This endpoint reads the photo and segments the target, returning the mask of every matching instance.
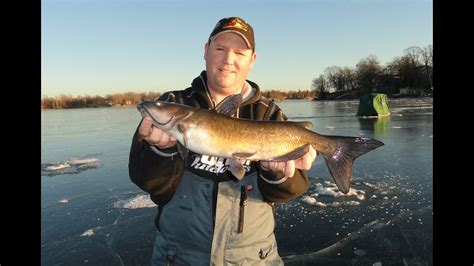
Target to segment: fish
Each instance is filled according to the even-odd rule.
[[[311,130],[312,122],[278,121],[259,121],[234,117],[237,110],[240,105],[241,96],[231,95],[224,99],[215,110],[211,110],[188,106],[181,104],[162,101],[142,101],[136,106],[142,117],[151,117],[154,126],[175,137],[178,142],[178,150],[189,150],[199,154],[226,158],[231,161],[229,168],[233,175],[240,180],[245,174],[242,162],[246,160],[257,161],[285,161],[297,159],[309,151],[310,145],[324,158],[330,173],[339,190],[345,194],[349,193],[353,162],[356,158],[383,145],[380,141],[366,137],[337,136],[323,135]]]

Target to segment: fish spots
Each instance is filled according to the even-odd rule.
[[[338,147],[336,151],[333,153],[332,158],[337,161],[341,158],[342,151],[343,153],[342,147]]]

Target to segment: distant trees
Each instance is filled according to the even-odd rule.
[[[297,91],[291,91],[287,92],[287,99],[314,99],[315,97],[315,92],[310,90],[306,90],[302,91],[303,90],[299,90]]]
[[[267,98],[277,100],[282,100],[287,98],[287,94],[284,92],[275,90],[271,90],[269,91],[263,92],[263,95]]]
[[[155,92],[142,93],[128,92],[125,93],[119,93],[108,95],[104,97],[98,95],[94,96],[80,96],[74,97],[70,95],[61,95],[54,97],[43,97],[41,101],[41,109],[66,109],[73,108],[96,107],[128,106],[136,105],[138,103],[143,100],[152,100],[157,99],[160,95],[160,93]]]
[[[393,94],[398,93],[400,88],[433,89],[432,79],[433,57],[433,49],[431,44],[426,47],[422,48],[415,46],[410,47],[404,50],[403,56],[397,57],[383,66],[379,62],[376,55],[371,55],[360,60],[354,68],[350,67],[330,66],[325,69],[323,74],[312,80],[312,87],[315,91],[318,98],[325,99],[330,92],[342,94],[345,92],[357,91],[361,94],[370,92],[375,88],[380,88],[389,94]]]
[[[41,109],[69,109],[74,108],[97,107],[110,107],[133,106],[144,100],[155,100],[160,97],[160,93],[153,92],[143,93],[125,92],[127,93],[118,93],[107,95],[104,97],[98,95],[94,96],[79,96],[75,97],[70,95],[61,95],[54,97],[49,97],[45,96],[41,101]],[[283,92],[276,90],[271,90],[269,91],[263,91],[262,94],[266,97],[273,100],[296,99],[315,99],[315,91],[311,90],[303,90]]]
[[[315,97],[315,91],[311,90],[307,90],[303,91],[302,90],[294,91],[289,91],[287,92],[275,90],[272,90],[268,91],[263,91],[261,94],[267,98],[274,100],[295,99],[314,99]]]

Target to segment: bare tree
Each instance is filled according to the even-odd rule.
[[[337,91],[343,91],[344,89],[344,84],[340,74],[341,72],[341,67],[337,66],[330,66],[325,69],[324,72],[328,82],[328,87],[336,88],[334,89]]]
[[[345,91],[350,91],[356,89],[357,84],[356,86],[357,80],[356,71],[352,68],[346,66],[339,69],[339,75],[343,85]]]
[[[432,45],[428,45],[421,50],[421,61],[424,67],[424,71],[427,79],[431,88],[433,88],[432,78],[433,60],[433,47]]]
[[[326,96],[328,92],[327,86],[327,82],[326,77],[322,74],[320,74],[318,78],[313,79],[312,84],[312,88],[316,91],[318,99],[319,98],[324,99]]]
[[[412,46],[404,50],[404,53],[406,57],[410,60],[410,64],[413,66],[417,66],[421,65],[420,60],[421,56],[422,58],[423,49],[417,46]]]
[[[368,92],[377,85],[377,78],[382,72],[382,68],[376,56],[374,55],[370,55],[365,58],[360,60],[356,67],[357,80],[358,82],[358,87],[365,90]]]

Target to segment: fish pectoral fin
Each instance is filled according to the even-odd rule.
[[[187,136],[186,131],[187,131],[186,127],[182,124],[178,124],[177,127],[178,131],[183,135],[184,147],[187,147]]]
[[[311,144],[306,144],[284,155],[273,158],[270,160],[268,161],[282,161],[295,160],[301,157],[306,153],[308,152]]]
[[[254,152],[252,153],[233,153],[232,156],[236,158],[245,159],[251,159],[251,157],[255,155],[258,152]]]
[[[228,159],[229,163],[229,169],[234,176],[239,180],[242,180],[245,174],[245,170],[243,164],[237,159]]]
[[[179,141],[177,144],[177,148],[178,152],[183,160],[188,156],[189,152],[189,151],[187,148],[188,139],[187,141],[186,127],[184,125],[180,124],[178,124],[177,127],[178,131],[183,135],[183,141],[184,143],[182,145]]]
[[[218,113],[228,116],[232,116],[236,114],[238,109],[239,108],[242,101],[242,95],[240,94],[233,94],[235,95],[230,95],[225,98],[215,107],[215,111]]]

